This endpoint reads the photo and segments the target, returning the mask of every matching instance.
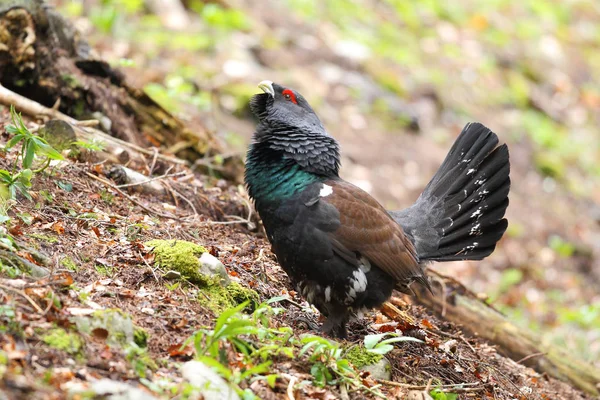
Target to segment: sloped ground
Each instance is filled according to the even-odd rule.
[[[122,66],[130,80],[194,126],[207,126],[220,134],[234,152],[242,154],[253,128],[244,105],[260,79],[271,79],[298,89],[310,100],[332,134],[341,141],[344,157],[342,176],[368,189],[389,208],[409,206],[433,173],[465,121],[478,120],[490,126],[510,145],[513,183],[509,210],[510,230],[493,256],[480,263],[438,264],[434,267],[454,276],[475,291],[485,293],[517,323],[535,329],[551,341],[596,364],[600,358],[599,254],[598,207],[600,203],[597,128],[599,104],[597,43],[600,15],[594,2],[583,1],[539,7],[535,1],[499,2],[487,7],[478,2],[462,2],[460,8],[446,2],[414,2],[401,13],[389,6],[392,2],[336,1],[312,8],[319,1],[236,1],[237,9],[205,8],[198,1],[187,14],[189,20],[166,29],[160,19],[169,13],[149,10],[134,2],[105,1],[80,3],[56,1],[63,13],[69,14],[104,59]],[[287,281],[279,270],[269,272],[280,284],[253,272],[252,268],[275,265],[265,243],[242,225],[200,225],[194,220],[178,221],[149,216],[123,198],[105,186],[82,173],[102,174],[102,168],[82,165],[57,170],[62,178],[37,179],[33,190],[44,209],[40,211],[27,201],[18,205],[27,213],[44,217],[20,228],[26,234],[17,236],[45,248],[59,271],[64,251],[80,269],[72,274],[79,290],[53,288],[67,306],[90,309],[82,300],[127,308],[137,324],[150,330],[149,352],[159,358],[168,356],[167,343],[179,343],[198,326],[213,320],[211,313],[189,300],[196,295],[172,287],[171,280],[159,284],[143,260],[148,251],[131,242],[160,237],[176,237],[215,247],[214,253],[249,286],[256,285],[263,299],[280,294]],[[12,357],[8,388],[53,385],[99,376],[135,377],[121,351],[100,352],[104,342],[86,341],[86,356],[103,359],[98,370],[92,362],[80,375],[65,355],[31,339],[27,350],[3,336]],[[440,373],[441,359],[432,346],[422,348],[402,343],[400,356],[418,348],[413,358],[394,357],[394,378],[424,385],[432,375],[445,383],[471,381],[457,376],[466,372]],[[540,377],[524,381],[522,369],[505,360],[492,377],[516,397],[531,397],[523,387],[542,385],[534,390],[551,398],[573,398],[577,396]],[[41,329],[48,329],[44,316],[62,324],[70,314],[52,308],[41,314],[21,293],[9,290],[11,300],[23,314],[16,314],[21,324],[39,320]],[[54,377],[30,354],[38,350],[69,366]],[[209,182],[206,187],[205,203],[217,201],[221,191],[236,193],[237,188]],[[282,318],[293,327],[303,313],[286,303]],[[230,195],[232,210],[211,217],[232,213],[246,217],[246,203]],[[412,306],[410,312],[457,336],[453,330]],[[162,213],[171,212],[153,197],[143,196],[141,201]],[[166,374],[178,383],[179,372],[163,367],[152,378]],[[44,236],[56,235],[57,244],[26,236],[41,231]],[[45,292],[27,295],[45,311]],[[67,193],[57,185],[59,180],[72,181],[76,190]],[[421,128],[418,132],[405,126],[415,116]],[[44,189],[63,201],[46,203]],[[461,354],[469,358],[472,350],[458,340]],[[488,364],[494,358],[470,342]],[[307,373],[311,364],[302,360],[299,371]],[[100,221],[82,214],[109,214]],[[411,367],[430,360],[418,373]],[[288,377],[276,384],[284,392]],[[480,398],[483,391],[460,394]]]
[[[105,182],[93,179],[90,175],[104,179],[106,165],[67,160],[51,167],[35,180],[31,193],[35,201],[20,201],[11,208],[9,231],[17,240],[47,255],[51,276],[40,280],[24,275],[15,276],[10,263],[4,262],[0,289],[2,329],[1,333],[0,394],[9,399],[95,398],[115,390],[116,381],[122,381],[160,398],[185,397],[190,393],[179,369],[181,363],[194,357],[193,346],[180,347],[198,329],[211,326],[220,314],[209,310],[202,301],[202,289],[193,284],[162,278],[166,270],[153,264],[153,257],[144,243],[155,238],[187,240],[203,245],[223,262],[231,279],[257,291],[262,301],[287,294],[292,301],[281,301],[282,312],[269,320],[270,327],[291,327],[296,340],[318,325],[318,317],[293,291],[286,276],[277,265],[267,243],[260,233],[248,231],[247,224],[222,224],[229,218],[225,215],[218,221],[195,215],[183,201],[176,207],[151,196],[132,192],[133,203]],[[587,398],[562,383],[544,376],[500,356],[486,343],[463,336],[458,327],[438,319],[406,299],[396,299],[396,304],[419,322],[415,325],[390,320],[379,312],[371,314],[351,326],[349,341],[342,344],[344,348],[361,341],[365,333],[396,332],[422,339],[424,343],[402,342],[387,357],[391,364],[391,380],[401,385],[384,383],[377,392],[389,398],[404,398],[411,390],[422,391],[428,384],[464,398],[568,398]],[[282,355],[272,357],[268,373],[277,375],[272,387],[263,380],[244,379],[239,383],[242,388],[250,387],[260,398],[370,398],[376,395],[351,387],[345,394],[333,383],[322,388],[315,386],[311,372],[318,361],[299,355],[299,345],[295,345],[292,358]],[[195,188],[205,207],[236,210],[245,219],[244,201],[237,187],[205,176],[195,175],[177,183]],[[115,324],[85,332],[78,321],[104,310],[116,309],[130,316],[134,324],[148,334],[135,337],[136,346],[126,341],[117,346],[111,340],[117,328]],[[242,371],[251,365],[229,345],[223,344],[228,367],[234,371]],[[10,168],[15,151],[0,160],[0,168]],[[366,372],[358,380],[367,387],[376,385]],[[111,379],[104,392],[93,383],[102,378]],[[3,126],[8,122],[6,109],[1,112]],[[26,250],[19,255],[36,262]],[[142,209],[138,204],[142,204],[153,212]]]

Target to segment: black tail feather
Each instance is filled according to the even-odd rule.
[[[403,227],[406,233],[412,238],[421,261],[432,260],[440,261],[463,260],[478,260],[484,258],[493,252],[496,244],[507,228],[507,220],[503,218],[509,202],[508,197],[510,186],[510,170],[508,149],[506,145],[498,146],[498,136],[478,122],[466,125],[440,167],[415,204],[406,210],[394,211],[390,213]]]

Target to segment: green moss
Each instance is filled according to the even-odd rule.
[[[79,335],[72,333],[67,332],[65,329],[60,328],[56,328],[51,330],[46,334],[42,337],[42,341],[51,347],[56,349],[61,350],[74,355],[80,353],[83,346],[83,342]]]
[[[199,302],[212,311],[217,314],[228,308],[232,308],[246,301],[250,301],[250,308],[253,308],[255,303],[259,302],[259,296],[254,290],[246,288],[235,281],[224,287],[220,283],[220,278],[216,277],[207,280],[205,284],[201,286],[201,291],[198,296]]]
[[[140,347],[143,348],[147,347],[148,337],[149,339],[149,334],[142,328],[136,326],[134,329],[134,334],[133,339],[135,344]]]
[[[155,261],[159,266],[178,271],[192,283],[207,284],[207,277],[199,272],[200,263],[198,259],[206,250],[204,247],[190,242],[178,240],[153,240],[145,243],[146,246],[154,248],[152,251],[155,256]]]
[[[250,299],[251,304],[259,301],[259,296],[254,290],[246,288],[235,281],[224,287],[221,276],[208,276],[201,273],[199,257],[207,250],[203,247],[190,242],[178,240],[153,240],[145,243],[147,247],[152,247],[155,255],[155,261],[159,266],[180,272],[185,277],[191,282],[197,284],[201,290],[198,297],[200,303],[215,313],[219,313],[225,309],[234,307]]]
[[[346,352],[345,357],[347,359],[357,368],[360,368],[365,366],[374,364],[380,361],[383,357],[382,355],[376,354],[369,352],[362,346],[357,345],[352,347]]]
[[[79,268],[75,262],[74,261],[74,260],[67,256],[60,260],[60,265],[71,271],[73,271],[75,272],[79,270]]]
[[[28,234],[29,237],[45,242],[49,244],[53,244],[58,243],[58,239],[54,236],[47,235],[35,233],[31,234]]]

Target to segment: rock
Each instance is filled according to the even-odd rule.
[[[175,280],[180,279],[182,275],[181,274],[180,272],[172,270],[168,270],[162,277],[168,280]]]
[[[224,266],[218,259],[207,252],[204,252],[199,259],[200,265],[200,273],[211,276],[219,276],[226,282],[222,282],[226,285],[230,283],[230,279]]]
[[[186,380],[198,390],[198,393],[202,395],[204,400],[219,400],[223,399],[234,400],[239,400],[240,398],[231,386],[219,375],[203,363],[199,361],[188,361],[182,367],[182,374],[184,379]]]
[[[90,316],[81,316],[75,318],[75,322],[79,331],[89,334],[98,329],[105,329],[108,333],[106,341],[109,345],[123,348],[134,343],[143,348],[147,341],[147,334],[143,329],[136,326],[133,322],[131,316],[117,309],[108,309],[106,310],[99,310],[95,312]]]
[[[157,398],[147,391],[123,382],[109,379],[101,379],[91,383],[89,390],[93,392],[98,397],[109,400],[152,400]]]
[[[370,365],[365,365],[359,369],[363,371],[369,372],[373,379],[387,380],[391,380],[391,366],[389,361],[384,357],[379,360],[379,361],[375,363]]]

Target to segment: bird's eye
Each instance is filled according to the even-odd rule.
[[[287,89],[282,92],[283,97],[287,100],[292,102],[295,104],[297,104],[297,100],[295,95],[291,90]]]

